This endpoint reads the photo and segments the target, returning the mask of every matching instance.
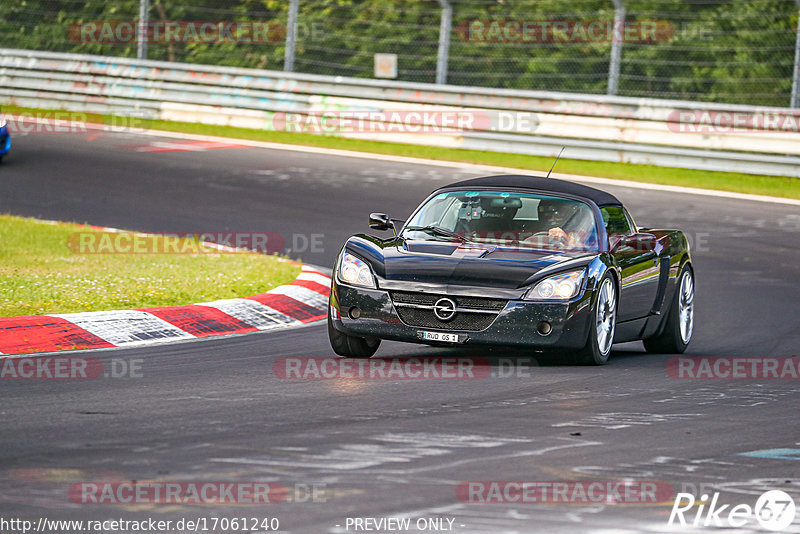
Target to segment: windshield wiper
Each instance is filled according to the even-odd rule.
[[[436,225],[428,225],[426,226],[410,226],[405,228],[405,231],[420,231],[429,233],[440,236],[455,238],[459,240],[463,243],[469,240],[464,236]]]

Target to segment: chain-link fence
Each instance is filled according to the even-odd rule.
[[[758,105],[789,106],[795,68],[798,4],[792,0],[345,0],[298,0],[293,70],[297,72],[360,77],[375,76],[375,54],[396,54],[396,79],[435,83],[445,45],[447,70],[439,75],[449,84],[697,100]],[[143,1],[148,18],[146,57],[151,59],[284,70],[290,1],[255,0],[19,0],[0,4],[0,46],[5,47],[137,57],[139,11]],[[447,8],[452,12],[448,46],[441,40],[442,15]],[[617,76],[611,66],[615,45],[620,58]]]

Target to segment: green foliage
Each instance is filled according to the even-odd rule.
[[[629,24],[657,22],[659,31],[657,40],[625,40],[623,47],[619,95],[701,100],[762,105],[787,106],[791,88],[797,9],[791,0],[625,0]],[[454,9],[447,83],[461,85],[605,94],[607,85],[611,39],[489,39],[471,39],[466,29],[472,21],[601,21],[609,25],[615,15],[611,0],[451,0]],[[300,0],[295,68],[299,72],[372,78],[374,53],[397,53],[400,80],[430,82],[435,79],[441,9],[436,0]],[[136,42],[114,44],[86,42],[75,35],[78,24],[93,21],[137,21],[139,0],[21,0],[0,3],[0,46],[131,57],[136,55]],[[282,32],[275,32],[268,43],[228,42],[149,43],[147,57],[154,59],[282,70],[285,48]],[[288,1],[280,0],[150,0],[150,21],[237,21],[266,22],[286,28]]]
[[[789,102],[797,22],[797,9],[793,3],[779,0],[716,0],[705,3],[653,1],[630,15],[639,18],[666,18],[675,30],[671,39],[651,44],[628,45],[626,49],[620,94],[639,96],[643,94],[662,97],[758,105],[787,106]]]

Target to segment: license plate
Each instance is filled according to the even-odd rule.
[[[434,341],[452,343],[458,343],[460,340],[459,334],[435,332],[421,331],[419,332],[421,339],[429,341]]]

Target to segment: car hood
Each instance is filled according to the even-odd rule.
[[[398,240],[394,246],[383,248],[382,276],[388,281],[473,286],[509,289],[522,288],[536,279],[538,272],[564,262],[579,263],[571,260],[586,258],[587,262],[597,254],[582,252],[566,253],[499,247],[495,246],[404,240]]]

